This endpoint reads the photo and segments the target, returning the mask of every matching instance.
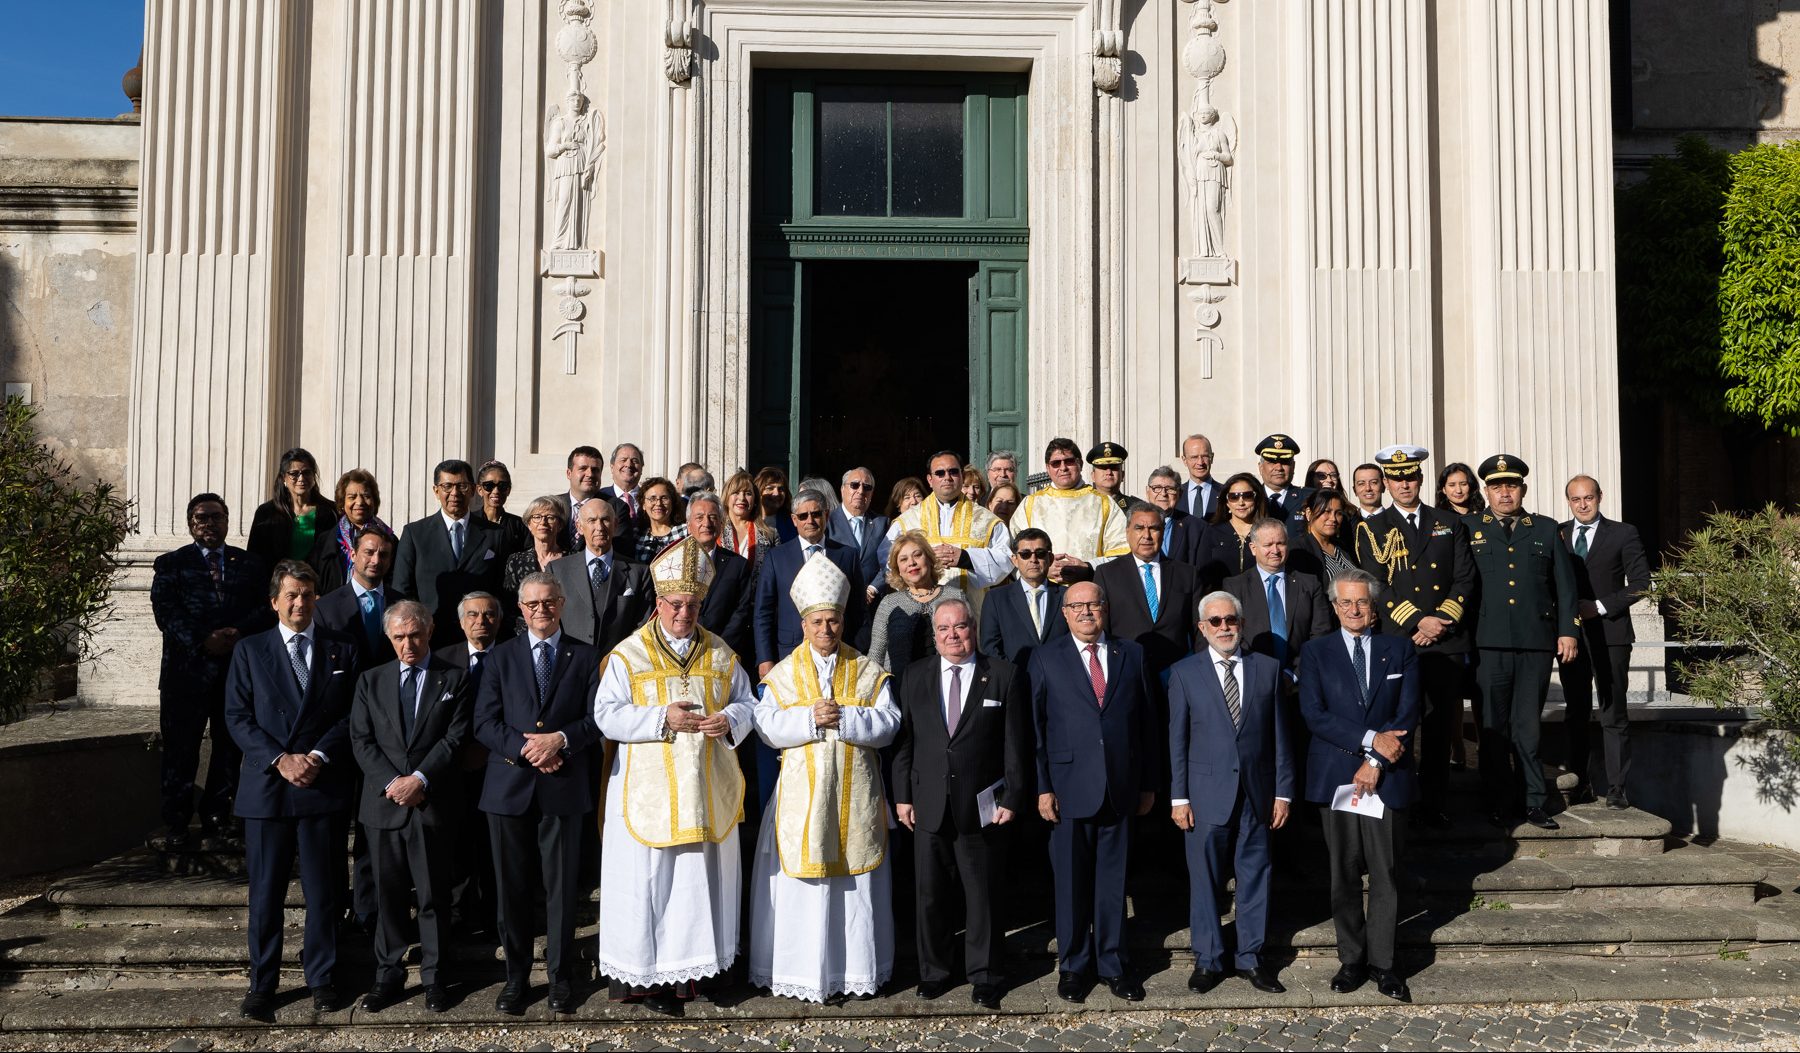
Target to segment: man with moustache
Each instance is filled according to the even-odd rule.
[[[1309,487],[1292,485],[1295,460],[1301,449],[1291,437],[1282,433],[1274,433],[1257,442],[1255,451],[1258,455],[1257,470],[1264,487],[1269,515],[1284,520],[1291,534],[1305,530],[1303,510],[1312,491]]]

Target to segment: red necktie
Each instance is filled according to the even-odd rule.
[[[1097,705],[1104,707],[1106,684],[1105,677],[1097,658],[1097,645],[1089,644],[1085,646],[1088,655],[1088,669],[1091,685],[1096,698]]]

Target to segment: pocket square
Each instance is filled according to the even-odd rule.
[[[440,697],[440,702],[448,700],[452,697],[452,691],[445,691]]]
[[[347,671],[339,669],[340,670],[332,670],[330,675],[335,677],[336,676],[343,675]]]
[[[1393,674],[1388,674],[1386,678],[1388,680],[1402,679],[1405,674],[1398,673]]]
[[[485,560],[492,560],[495,556],[494,552],[491,548],[485,551],[482,558]]]
[[[984,708],[991,707],[997,708],[1002,706],[1002,700],[996,699],[984,699],[982,704]]]
[[[621,595],[623,597],[628,597],[635,594],[635,590],[631,587],[628,586]]]

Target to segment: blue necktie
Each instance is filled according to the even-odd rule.
[[[1267,580],[1267,601],[1269,612],[1271,631],[1276,639],[1275,650],[1278,661],[1285,663],[1288,642],[1286,636],[1287,631],[1285,606],[1280,586],[1280,575],[1271,575]]]
[[[551,676],[551,646],[546,640],[536,645],[537,656],[536,667],[536,676],[538,692],[538,699],[540,707],[546,698]]]
[[[310,677],[310,672],[306,650],[306,640],[305,636],[295,635],[290,642],[290,660],[301,692],[304,697],[308,689]]]
[[[1146,598],[1152,621],[1156,620],[1159,616],[1160,602],[1151,564],[1145,562],[1141,567],[1143,575]]]
[[[451,544],[454,558],[460,560],[462,556],[464,547],[463,523],[459,521],[452,525],[451,532]]]
[[[1367,659],[1364,647],[1364,637],[1358,633],[1354,638],[1353,664],[1361,698],[1364,709],[1369,704],[1370,694]]]
[[[1174,521],[1173,516],[1165,516],[1163,524],[1163,530],[1161,544],[1161,553],[1165,557],[1170,556],[1170,543],[1172,532],[1172,525]]]
[[[368,642],[374,646],[382,637],[381,623],[383,612],[379,597],[373,591],[363,592],[361,597],[362,621]]]

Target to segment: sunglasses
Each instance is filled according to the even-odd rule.
[[[847,489],[856,490],[874,490],[873,484],[856,481],[852,481],[845,484]]]
[[[1028,561],[1047,561],[1052,557],[1049,549],[1033,549],[1019,550],[1016,554],[1017,558]]]
[[[298,481],[314,477],[315,471],[303,469],[284,472],[285,478]]]
[[[1242,500],[1247,501],[1254,500],[1255,495],[1253,491],[1238,491],[1229,493],[1224,497],[1228,501],[1235,501]]]
[[[1224,627],[1235,627],[1239,625],[1241,621],[1240,617],[1235,615],[1228,616],[1212,616],[1202,619],[1205,623],[1215,628]]]
[[[812,512],[797,512],[791,514],[793,519],[803,521],[808,521],[817,520],[823,518],[823,512],[814,511]]]
[[[963,473],[961,469],[942,469],[930,471],[930,476],[937,478],[943,478],[960,477]]]
[[[479,483],[479,488],[484,492],[493,492],[503,490],[510,491],[511,487],[511,483],[501,480],[490,480]]]
[[[1062,458],[1048,461],[1047,466],[1051,468],[1055,468],[1077,466],[1081,463],[1079,459],[1071,458]]]

